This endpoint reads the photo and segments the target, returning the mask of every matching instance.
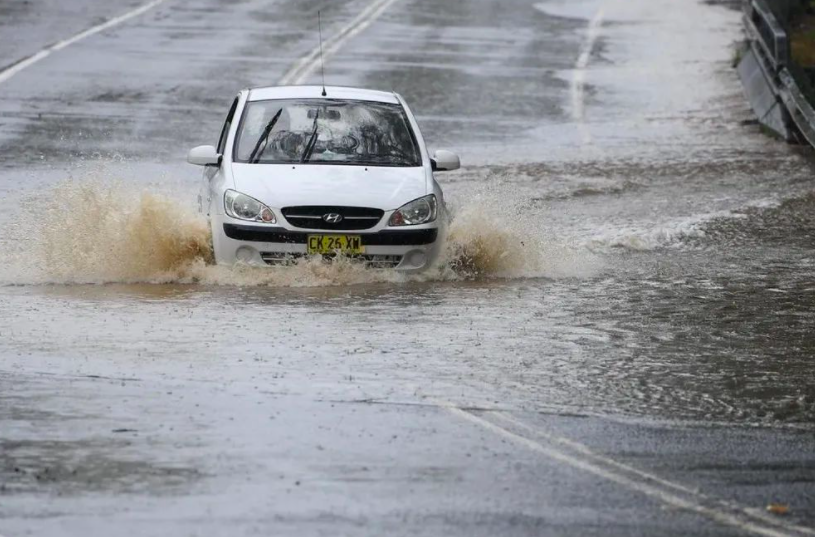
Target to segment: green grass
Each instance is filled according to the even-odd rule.
[[[790,44],[790,61],[789,70],[802,92],[809,102],[815,105],[815,86],[813,79],[815,72],[815,0],[801,0],[794,4],[787,0],[780,0],[786,2],[789,14],[788,20],[784,21],[788,29]],[[770,2],[778,2],[779,0],[770,0]]]
[[[792,20],[789,38],[790,36],[791,59],[800,66],[804,68],[815,67],[815,15],[809,14],[804,14]]]
[[[746,52],[748,46],[747,41],[742,41],[735,44],[733,51],[731,62],[733,68],[737,68],[743,57]]]

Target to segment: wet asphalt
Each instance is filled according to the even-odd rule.
[[[465,168],[440,178],[454,215],[452,243],[465,261],[457,272],[404,280],[373,274],[314,269],[258,275],[202,267],[171,272],[126,263],[131,256],[154,260],[156,246],[110,237],[112,225],[136,225],[108,215],[145,202],[139,191],[165,196],[134,222],[186,229],[191,223],[173,214],[193,204],[199,175],[182,162],[188,147],[214,141],[231,98],[242,87],[274,84],[315,47],[316,11],[322,9],[326,37],[334,35],[369,7],[371,2],[168,0],[139,16],[55,52],[0,84],[0,247],[0,535],[811,535],[815,530],[814,223],[811,152],[766,138],[754,124],[731,64],[740,34],[739,13],[730,6],[686,0],[468,1],[399,0],[326,58],[328,82],[397,90],[411,103],[430,147],[459,151]],[[140,5],[136,1],[12,1],[0,5],[0,69]],[[64,214],[46,208],[63,196],[72,200]]]

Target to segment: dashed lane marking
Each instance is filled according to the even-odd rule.
[[[570,98],[570,114],[572,119],[576,124],[583,143],[587,145],[592,143],[592,137],[585,123],[586,111],[586,86],[587,72],[596,43],[600,36],[602,27],[605,17],[604,10],[600,7],[589,21],[577,60],[572,71],[569,94]],[[548,9],[547,4],[533,4],[534,8],[548,16],[554,15]]]
[[[352,20],[335,34],[325,41],[323,48],[323,62],[327,60],[338,52],[345,44],[367,28],[374,22],[390,7],[399,0],[375,0]],[[301,84],[314,72],[320,67],[320,47],[317,46],[293,65],[291,69],[280,79],[279,84],[284,85]]]
[[[25,69],[48,57],[52,54],[87,38],[123,23],[148,11],[154,8],[167,0],[153,0],[131,11],[83,31],[67,39],[60,41],[45,48],[34,54],[8,67],[0,72],[0,85]]]
[[[590,21],[587,28],[586,37],[574,68],[571,84],[570,86],[571,90],[572,106],[571,110],[573,119],[577,121],[583,121],[585,117],[585,89],[587,69],[598,38],[600,34],[600,30],[604,19],[604,12],[600,8]]]

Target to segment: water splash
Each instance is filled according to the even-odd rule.
[[[43,281],[63,283],[94,283],[152,281],[176,281],[196,264],[212,262],[211,238],[207,225],[195,213],[181,206],[169,196],[131,190],[122,184],[88,181],[78,183],[66,182],[58,185],[48,192],[44,203],[39,196],[26,202],[26,206],[41,208],[33,227],[35,269]]]
[[[511,184],[498,178],[493,178],[488,182],[474,189],[451,208],[453,217],[445,238],[445,249],[440,262],[459,278],[482,278],[587,277],[597,273],[601,266],[600,258],[591,254],[585,249],[577,249],[554,239],[547,228],[545,216],[540,208],[535,208],[526,197],[519,197]]]
[[[168,283],[194,283],[249,286],[317,286],[391,282],[501,278],[582,276],[594,271],[598,263],[586,252],[577,252],[547,240],[544,231],[527,224],[538,220],[523,214],[524,205],[513,200],[498,183],[474,192],[452,208],[453,218],[443,231],[444,248],[436,264],[423,273],[407,275],[394,271],[369,269],[348,259],[326,262],[319,258],[305,259],[290,267],[217,266],[213,264],[210,229],[205,219],[170,195],[151,190],[138,190],[121,183],[101,180],[63,182],[22,202],[15,230],[2,240],[4,247],[0,255],[0,282],[7,284]]]

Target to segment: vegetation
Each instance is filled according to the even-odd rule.
[[[815,0],[766,0],[768,5],[787,32],[790,42],[790,61],[789,70],[801,90],[811,103],[815,103]]]
[[[791,23],[799,18],[808,11],[812,9],[815,4],[814,0],[765,0],[771,10],[782,25],[789,31],[791,30]]]
[[[815,67],[815,11],[811,4],[806,9],[796,13],[789,23],[790,52],[792,61],[804,68],[810,68]]]

